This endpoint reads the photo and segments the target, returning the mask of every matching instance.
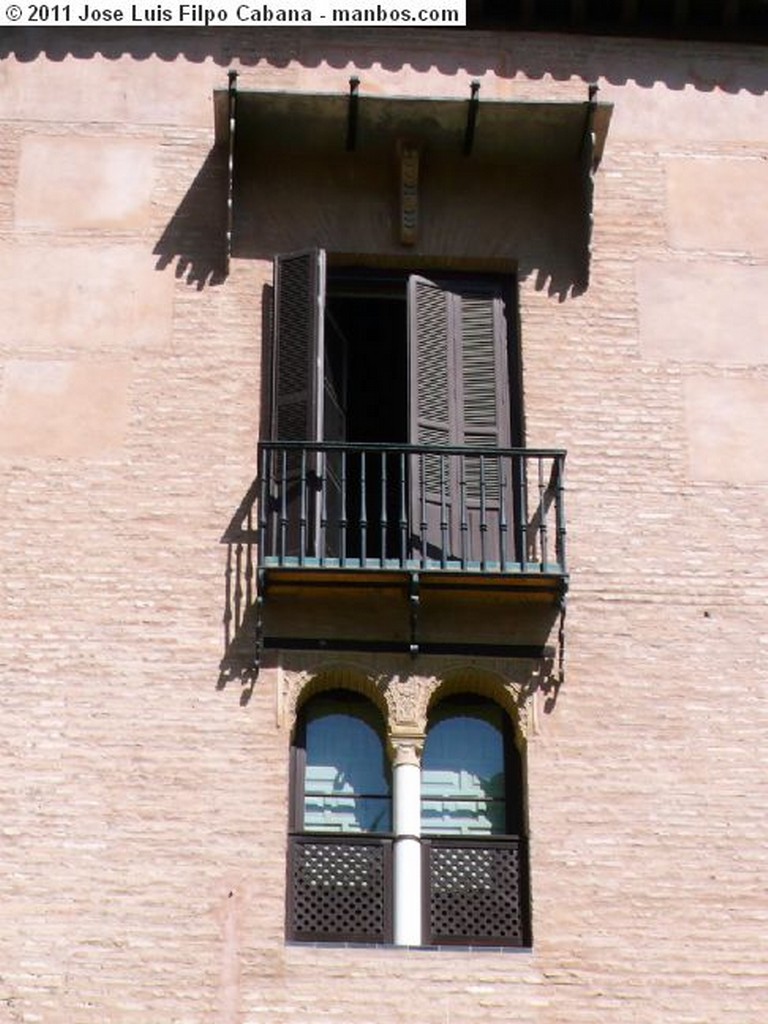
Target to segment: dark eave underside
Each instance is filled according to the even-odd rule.
[[[539,31],[688,39],[764,44],[768,43],[768,0],[468,0],[468,26],[476,28],[491,26]]]

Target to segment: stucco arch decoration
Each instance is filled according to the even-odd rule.
[[[320,663],[297,670],[293,669],[285,669],[282,673],[282,682],[280,700],[283,722],[289,725],[292,732],[300,705],[318,693],[331,689],[347,689],[360,693],[369,699],[377,706],[386,722],[388,718],[388,708],[377,676],[365,667],[349,662],[332,661],[327,663]]]
[[[498,702],[509,714],[521,738],[528,738],[533,725],[533,705],[536,679],[542,667],[532,659],[493,659],[492,663],[481,666],[452,659],[430,658],[428,665],[415,665],[407,658],[372,657],[363,661],[321,655],[308,663],[284,664],[278,674],[278,703],[280,723],[293,731],[298,709],[303,702],[322,690],[343,688],[358,692],[369,698],[381,711],[393,749],[404,743],[419,747],[426,730],[428,711],[438,700],[453,693],[467,692],[481,694]]]
[[[430,694],[428,710],[444,698],[457,693],[473,693],[489,698],[505,709],[521,738],[527,738],[529,731],[529,720],[533,697],[528,688],[519,681],[501,673],[498,669],[492,670],[475,666],[462,666],[450,671],[437,681]]]

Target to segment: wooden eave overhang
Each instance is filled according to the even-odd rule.
[[[214,90],[215,143],[228,152],[228,172],[226,261],[228,266],[232,248],[236,175],[242,152],[257,152],[266,160],[273,154],[295,154],[297,159],[319,159],[332,154],[364,155],[370,159],[388,158],[401,147],[412,147],[432,159],[457,161],[468,173],[481,166],[533,167],[556,164],[574,167],[577,180],[590,177],[602,158],[613,105],[597,101],[597,86],[587,87],[582,101],[483,99],[479,82],[472,82],[468,97],[458,98],[367,95],[358,78],[350,78],[348,91],[330,93],[237,89],[237,72],[230,72],[228,88]]]
[[[349,93],[316,93],[237,89],[235,98],[231,89],[214,90],[215,142],[227,146],[233,129],[237,132],[238,142],[249,140],[265,149],[319,154],[352,150],[371,154],[390,153],[399,140],[411,140],[437,154],[463,155],[482,162],[499,163],[522,161],[579,160],[587,131],[594,132],[592,158],[595,165],[601,160],[613,105],[591,100],[585,89],[584,101],[535,101],[485,99],[477,86],[464,98],[380,96],[366,94],[353,78]]]

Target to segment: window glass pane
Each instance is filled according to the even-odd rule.
[[[428,730],[422,762],[422,829],[431,834],[479,834],[504,833],[506,829],[505,773],[503,711],[491,703],[461,704],[451,702],[436,711]]]
[[[312,702],[306,718],[306,765],[304,783],[304,829],[312,831],[366,832],[387,831],[391,830],[391,806],[388,767],[375,709],[353,699],[322,698]]]

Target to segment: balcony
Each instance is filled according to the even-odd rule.
[[[232,673],[255,647],[257,665],[263,648],[369,650],[443,653],[463,649],[466,653],[542,656],[551,624],[567,588],[566,536],[564,502],[564,451],[381,444],[263,442],[259,449],[259,472],[222,538],[228,546],[225,607],[225,654],[222,671]]]
[[[564,579],[566,575],[566,536],[563,496],[565,452],[559,451],[376,444],[269,442],[260,445],[259,466],[258,568],[273,571],[322,570],[345,573],[440,573]]]

